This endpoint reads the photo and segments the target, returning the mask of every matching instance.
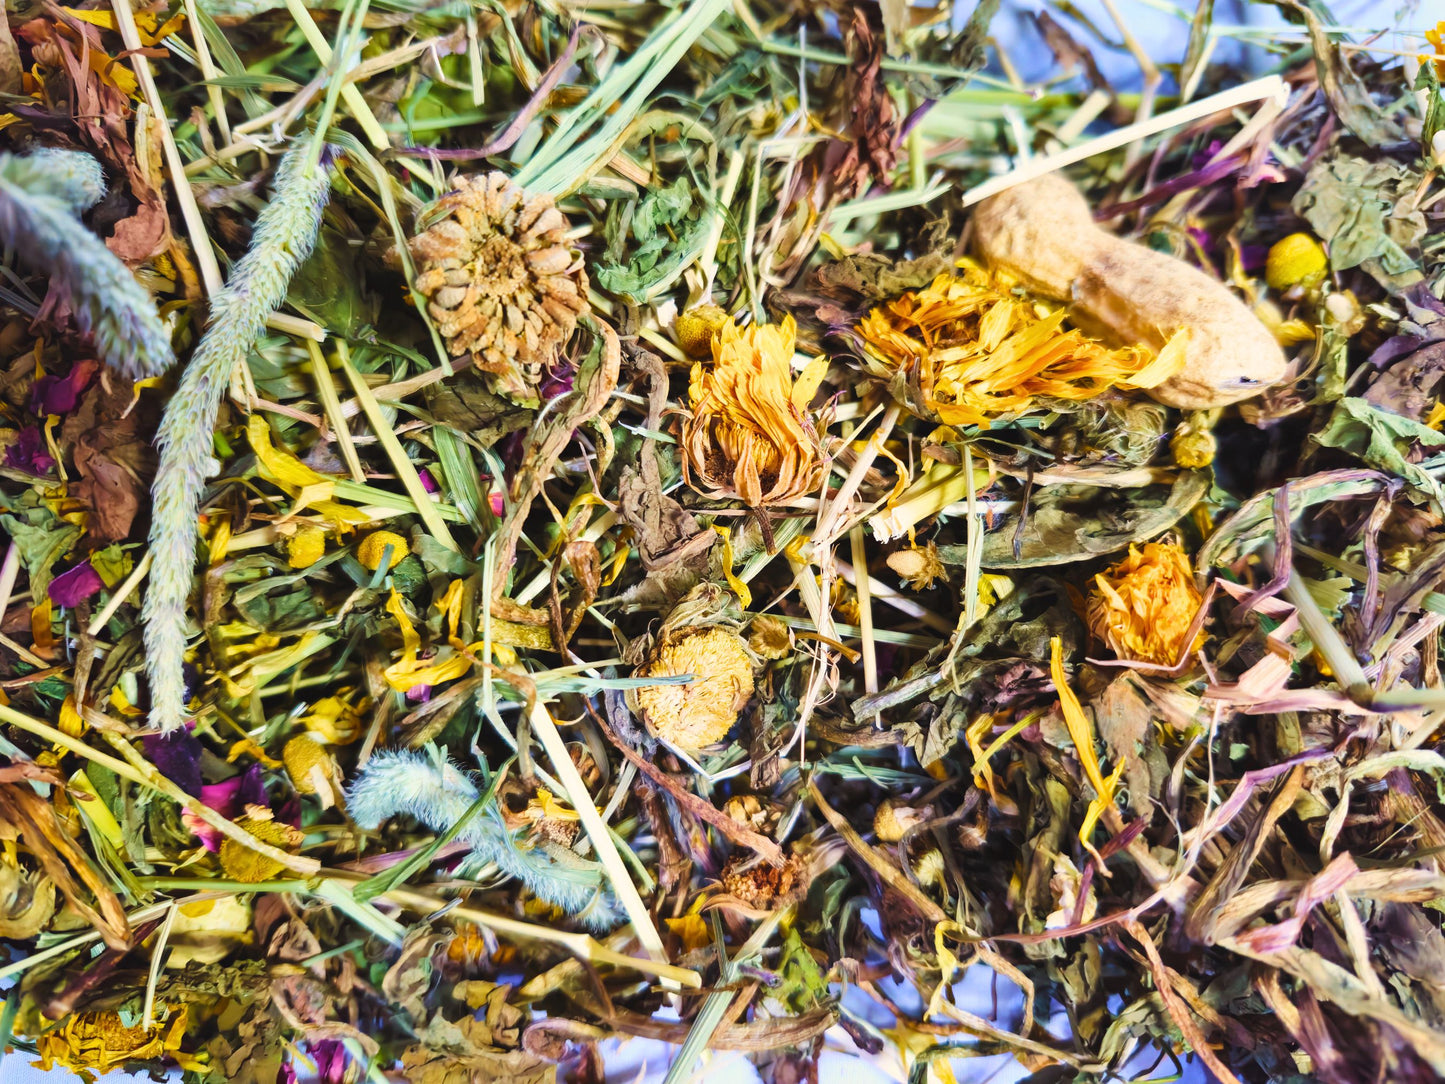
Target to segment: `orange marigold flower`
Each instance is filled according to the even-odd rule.
[[[796,327],[791,315],[781,325],[762,325],[739,329],[730,319],[712,337],[712,364],[696,363],[692,368],[689,390],[692,412],[683,429],[683,472],[688,484],[705,495],[720,499],[739,498],[752,507],[785,503],[810,495],[820,486],[824,471],[816,428],[807,408],[826,371],[826,359],[818,358],[795,380],[792,369]]]
[[[1425,37],[1435,51],[1434,65],[1437,76],[1440,80],[1445,80],[1445,20],[1437,22],[1436,28],[1425,31]],[[1422,57],[1421,62],[1428,58]]]
[[[1095,587],[1087,600],[1087,615],[1090,631],[1109,646],[1120,659],[1174,666],[1186,650],[1196,650],[1204,640],[1202,630],[1188,646],[1185,641],[1202,599],[1195,586],[1189,558],[1178,544],[1146,543],[1141,547],[1132,547],[1126,558],[1095,577]]]
[[[1183,365],[1183,339],[1176,338],[1156,356],[1144,347],[1112,349],[1074,329],[1064,328],[1065,311],[1024,295],[972,261],[960,261],[958,274],[942,274],[924,289],[910,292],[872,310],[857,327],[871,358],[889,375],[903,373],[918,386],[923,406],[945,424],[988,426],[992,417],[1029,411],[1038,399],[1077,401],[1089,399],[1113,388],[1152,388],[1176,374]]]

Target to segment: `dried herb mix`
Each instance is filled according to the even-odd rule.
[[[1191,1061],[1220,1081],[1433,1081],[1445,1074],[1441,624],[1445,624],[1445,22],[1362,39],[1317,7],[1286,6],[1282,32],[1222,25],[1200,4],[1169,82],[1124,28],[1038,13],[1055,70],[1030,86],[988,34],[998,4],[951,7],[680,5],[198,3],[15,8],[1,42],[0,226],[8,264],[0,298],[0,937],[7,947],[0,1040],[10,1055],[89,1078],[117,1068],[178,1071],[189,1081],[602,1081],[609,1040],[641,1035],[676,1043],[668,1083],[690,1078],[706,1051],[743,1051],[767,1082],[817,1081],[825,1042],[912,1084],[953,1080],[959,1059],[1007,1053],[1036,1081],[1169,1077]],[[1095,57],[1118,37],[1140,66],[1143,94],[1110,85]],[[988,1018],[958,998],[969,973],[1013,994]]]

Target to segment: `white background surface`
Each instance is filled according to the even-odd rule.
[[[1191,0],[1173,6],[1156,0],[1117,0],[1133,32],[1156,62],[1176,62],[1182,57],[1188,26],[1166,12],[1170,6],[1193,11]],[[860,1060],[846,1035],[832,1035],[818,1071],[821,1084],[868,1084],[906,1080],[906,1072],[895,1054],[886,1052],[874,1059]],[[1048,73],[1052,60],[1027,15],[1039,4],[1008,0],[994,24],[994,32],[1026,79]],[[1336,0],[1330,5],[1341,24],[1373,27],[1423,27],[1427,19],[1445,16],[1438,0],[1400,4],[1371,0]],[[612,1050],[607,1059],[610,1082],[658,1082],[666,1070],[672,1048],[657,1041],[633,1039]],[[960,1084],[1011,1084],[1029,1074],[1007,1055],[955,1061],[952,1066]],[[743,1054],[717,1051],[693,1078],[711,1084],[748,1084],[759,1079]],[[31,1067],[28,1056],[16,1054],[0,1059],[0,1084],[55,1084],[73,1077],[61,1069],[47,1075]],[[1279,25],[1275,9],[1230,0],[1218,0],[1214,19],[1220,24]],[[960,1005],[982,1015],[990,1015],[993,998],[991,973],[977,966],[960,986]],[[1129,56],[1096,49],[1095,56],[1108,77],[1126,87],[1137,72]],[[997,984],[1001,1026],[1015,1028],[1022,1003],[1017,991],[1002,979]],[[862,995],[849,997],[848,1005],[882,1028],[892,1023],[888,1015]],[[1113,35],[1104,7],[1097,0],[1076,0],[1077,6]],[[141,1084],[149,1078],[115,1073],[105,1078],[108,1084]],[[1087,34],[1064,17],[1060,19],[1079,40],[1093,45]],[[1056,1019],[1049,1028],[1056,1036],[1067,1034],[1064,1020]],[[1194,1068],[1185,1079],[1200,1081],[1205,1077]],[[1170,1066],[1166,1060],[1156,1072],[1167,1076]],[[972,10],[972,2],[964,0],[963,11]],[[1135,1070],[1142,1071],[1152,1060],[1152,1056]],[[759,0],[756,7],[767,8],[767,0]]]

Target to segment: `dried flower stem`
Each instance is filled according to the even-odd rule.
[[[283,157],[275,176],[275,197],[258,218],[250,248],[234,268],[229,282],[212,296],[212,320],[166,408],[157,440],[162,453],[153,488],[154,506],[150,537],[153,570],[143,609],[147,672],[152,696],[151,723],[165,732],[185,722],[186,698],[183,670],[186,638],[186,608],[195,560],[196,519],[206,478],[213,470],[212,435],[224,391],[270,316],[284,298],[290,280],[314,244],[329,191],[330,164],[308,165],[306,143],[298,143]]]

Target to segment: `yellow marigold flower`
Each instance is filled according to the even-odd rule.
[[[1445,80],[1445,20],[1437,22],[1436,28],[1425,31],[1425,37],[1435,51],[1434,65],[1438,79]],[[1430,58],[1420,57],[1421,63]]]
[[[1265,276],[1267,283],[1272,290],[1283,292],[1297,285],[1317,285],[1324,278],[1328,265],[1328,259],[1322,245],[1308,233],[1298,232],[1278,241],[1271,247],[1267,256]]]
[[[817,433],[807,408],[826,371],[826,359],[816,359],[795,381],[792,369],[796,325],[790,316],[780,325],[751,326],[741,331],[730,319],[712,338],[712,365],[694,364],[689,387],[692,414],[683,427],[683,473],[688,484],[705,495],[720,499],[738,498],[753,507],[791,502],[818,490],[823,474]]]
[[[962,260],[959,274],[942,274],[923,290],[911,291],[871,311],[858,326],[869,356],[888,374],[905,372],[916,382],[925,406],[944,424],[988,426],[992,417],[1028,411],[1039,398],[1072,401],[1087,400],[1113,388],[1150,388],[1164,382],[1182,369],[1184,340],[1176,336],[1157,356],[1143,347],[1112,349],[1074,329],[1064,328],[1065,311],[1021,295],[979,265]]]
[[[636,700],[644,720],[653,733],[684,749],[697,749],[723,739],[754,691],[753,662],[741,637],[727,628],[712,626],[685,628],[662,637],[654,647],[649,661],[636,672],[638,677],[672,677],[691,674],[695,679],[689,683],[645,686],[637,689]]]
[[[727,312],[719,306],[710,303],[697,306],[678,315],[675,326],[675,334],[678,344],[685,353],[694,358],[705,358],[711,355],[712,343],[715,335],[729,320]]]
[[[318,561],[325,553],[325,530],[314,524],[302,524],[287,542],[288,564],[293,568],[306,568]]]
[[[182,1005],[168,1020],[149,1029],[126,1026],[116,1011],[72,1013],[60,1024],[38,1037],[36,1046],[39,1059],[34,1066],[47,1071],[57,1066],[65,1067],[88,1084],[93,1084],[95,1073],[105,1074],[131,1061],[152,1061],[167,1057],[173,1058],[185,1069],[205,1069],[205,1063],[181,1051],[188,1019],[188,1009]]]
[[[1141,547],[1131,547],[1128,556],[1095,578],[1095,587],[1087,600],[1087,615],[1090,631],[1109,646],[1118,658],[1170,666],[1176,664],[1185,650],[1196,650],[1204,641],[1202,630],[1189,645],[1185,637],[1203,599],[1195,587],[1189,558],[1178,544],[1146,543]]]
[[[249,884],[265,882],[285,870],[281,864],[228,837],[221,844],[219,852],[220,863],[227,878]],[[267,819],[256,819],[249,816],[238,821],[238,825],[264,843],[290,851],[298,849],[303,835],[290,825]]]
[[[357,558],[364,567],[371,571],[377,570],[381,563],[387,546],[391,545],[391,555],[389,560],[388,569],[393,568],[409,554],[409,547],[405,538],[393,531],[375,531],[361,540],[356,551]]]

